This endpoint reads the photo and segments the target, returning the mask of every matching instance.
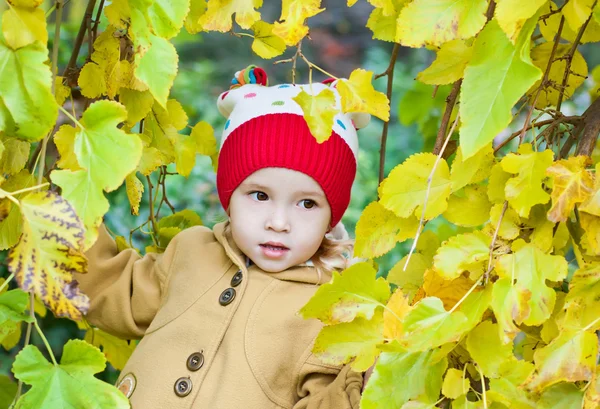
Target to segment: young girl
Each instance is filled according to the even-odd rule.
[[[313,341],[323,325],[317,320],[303,320],[297,313],[316,291],[317,285],[330,281],[332,269],[345,267],[347,242],[333,240],[330,236],[349,204],[351,186],[355,176],[358,145],[356,131],[368,123],[370,115],[360,113],[336,114],[331,139],[321,144],[311,135],[299,105],[292,99],[302,90],[315,94],[329,87],[340,101],[334,82],[327,84],[268,86],[264,70],[251,66],[235,75],[231,89],[218,97],[218,109],[227,119],[222,137],[217,176],[217,191],[230,219],[211,228],[199,226],[187,229],[176,236],[162,254],[150,253],[143,257],[130,249],[118,253],[115,243],[103,227],[97,242],[88,252],[89,272],[77,277],[81,287],[92,301],[87,319],[99,328],[124,339],[142,339],[118,379],[117,386],[129,399],[134,409],[214,408],[219,409],[241,408],[248,409],[289,408],[297,409],[358,408],[363,377],[349,368],[324,364],[312,354]]]

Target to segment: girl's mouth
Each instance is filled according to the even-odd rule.
[[[290,249],[286,247],[281,245],[275,245],[268,243],[263,243],[265,244],[260,244],[260,246],[262,250],[264,255],[268,257],[277,258],[283,256]]]

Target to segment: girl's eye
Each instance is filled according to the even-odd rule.
[[[307,209],[311,209],[316,206],[317,206],[316,202],[312,201],[314,200],[306,199],[305,199],[300,202],[304,203],[304,208]]]
[[[253,196],[259,201],[264,201],[268,199],[268,195],[265,193],[260,191],[256,191],[249,194]]]

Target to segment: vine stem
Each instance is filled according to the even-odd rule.
[[[400,44],[396,43],[392,51],[389,65],[385,72],[376,76],[375,79],[379,78],[383,76],[387,76],[387,89],[386,93],[388,100],[391,106],[391,101],[393,89],[393,84],[394,68],[400,48]],[[384,178],[385,157],[387,140],[389,125],[389,120],[383,123],[383,126],[380,151],[379,176],[379,186]]]
[[[8,286],[9,282],[14,278],[15,274],[13,273],[11,273],[11,274],[0,287],[0,294],[4,289],[4,288]]]
[[[450,93],[446,99],[447,103],[438,132],[435,143],[433,151],[434,154],[438,154],[442,148],[443,143],[444,139],[451,116],[452,112],[457,101],[461,86],[462,82],[462,78],[454,83],[453,87]]]
[[[33,321],[33,323],[37,331],[39,336],[40,336],[46,347],[50,357],[54,365],[57,366],[58,364],[52,350],[48,341],[44,334],[39,326],[37,319]]]
[[[426,207],[428,201],[434,174],[436,170],[437,166],[440,161],[450,139],[450,138],[454,131],[460,117],[460,112],[456,117],[454,122],[437,157],[431,172],[428,178],[428,183],[420,219],[418,230],[408,255],[407,259],[403,268],[405,272],[410,261],[411,257],[415,250],[424,225],[424,218]]]
[[[79,127],[82,129],[84,129],[84,128],[78,120],[70,113],[62,107],[59,107],[59,108],[63,114],[64,114]]]
[[[80,51],[81,46],[87,30],[87,21],[92,17],[96,2],[96,0],[89,0],[83,19],[81,23],[79,31],[74,44],[72,53],[69,61],[67,66],[63,72],[63,76],[69,76],[71,70],[75,68],[77,59]]]

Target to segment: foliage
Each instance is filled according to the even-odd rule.
[[[349,364],[359,372],[375,365],[361,402],[363,408],[432,408],[437,406],[478,408],[565,407],[592,409],[600,403],[597,331],[600,327],[600,185],[598,153],[593,151],[599,131],[598,67],[591,69],[579,45],[600,41],[600,4],[589,0],[568,0],[559,5],[547,1],[481,0],[367,0],[373,9],[366,25],[375,41],[394,42],[391,64],[382,75],[360,66],[337,83],[340,101],[327,89],[315,96],[303,91],[296,99],[314,136],[322,143],[330,135],[337,110],[367,112],[384,122],[393,121],[394,64],[400,46],[435,49],[437,58],[415,78],[419,81],[399,102],[398,120],[415,128],[433,152],[424,151],[387,165],[391,170],[373,190],[378,199],[365,206],[356,228],[355,256],[366,259],[333,276],[299,312],[307,319],[320,319],[325,326],[315,341],[314,353],[328,364]],[[1,377],[2,393],[11,392],[12,408],[41,407],[54,398],[76,407],[127,407],[126,399],[113,387],[93,377],[109,362],[120,370],[136,345],[89,327],[82,318],[90,302],[74,283],[72,273],[87,270],[84,252],[92,246],[115,191],[124,184],[128,211],[145,219],[129,236],[116,238],[119,249],[134,247],[133,232],[142,231],[153,241],[144,251],[161,253],[175,234],[208,218],[189,209],[176,210],[168,197],[167,178],[192,175],[199,153],[216,168],[217,142],[211,121],[199,121],[177,97],[180,63],[174,40],[186,30],[194,41],[212,31],[253,38],[248,47],[262,59],[272,59],[292,50],[293,57],[278,62],[291,63],[292,79],[298,62],[308,64],[310,82],[315,70],[333,76],[309,60],[301,47],[316,16],[327,13],[320,0],[283,0],[279,20],[263,22],[262,1],[179,0],[115,1],[96,11],[103,24],[82,21],[89,50],[80,36],[68,47],[60,40],[63,1],[44,13],[39,1],[11,0],[2,14],[0,105],[0,249],[9,250],[6,262],[10,275],[0,285],[0,343],[8,350],[20,342],[24,322],[43,340],[52,363],[45,359],[28,335],[11,368],[16,379],[32,387],[24,393],[9,378]],[[68,317],[87,329],[85,340],[68,340],[59,365],[38,322],[48,308],[56,317]],[[588,109],[574,116],[562,105],[584,86],[589,71],[593,85]],[[74,56],[59,77],[58,56],[66,47]],[[395,252],[397,265],[378,272],[375,265]],[[47,159],[53,142],[60,157],[46,170]],[[54,39],[49,47],[47,17],[54,16]],[[377,77],[388,80],[387,93],[380,92]],[[404,255],[397,245],[411,240],[412,248]],[[76,93],[83,95],[83,105],[75,104]]]

